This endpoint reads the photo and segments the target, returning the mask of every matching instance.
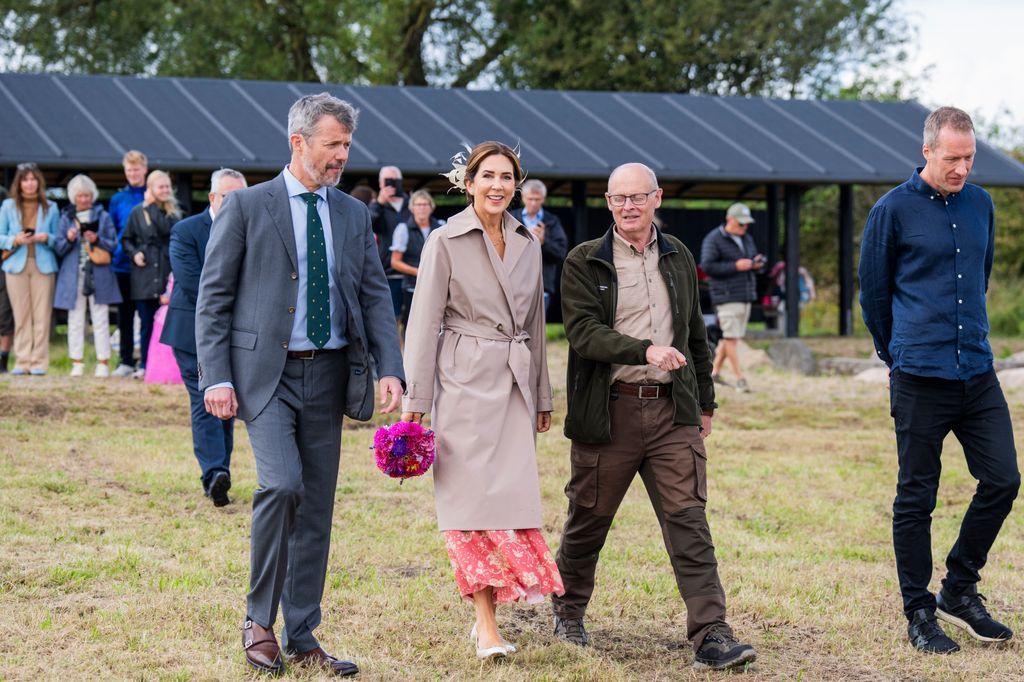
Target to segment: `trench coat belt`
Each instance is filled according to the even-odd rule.
[[[507,330],[501,325],[487,325],[462,318],[448,317],[443,320],[443,329],[464,336],[509,343],[508,365],[525,399],[531,413],[535,411],[536,405],[533,398],[530,377],[530,371],[532,363],[532,353],[526,342],[532,338],[525,330],[518,330],[513,333]]]

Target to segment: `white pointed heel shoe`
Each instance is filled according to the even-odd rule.
[[[470,639],[476,648],[476,654],[477,658],[482,660],[500,658],[505,657],[509,652],[506,645],[501,645],[485,648],[480,648],[475,623],[470,632]],[[513,651],[515,650],[513,646]]]

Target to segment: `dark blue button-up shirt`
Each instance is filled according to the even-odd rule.
[[[879,356],[887,365],[913,375],[963,380],[991,370],[993,365],[985,298],[994,255],[994,206],[988,192],[968,182],[960,192],[943,196],[920,177],[921,167],[906,182],[882,196],[869,214],[863,235],[859,273],[863,316]]]

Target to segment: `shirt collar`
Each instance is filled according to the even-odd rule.
[[[955,198],[959,193],[951,193],[945,197],[937,190],[928,184],[921,176],[921,172],[925,166],[917,167],[908,182],[909,186],[915,191],[926,196],[930,199],[943,199],[947,200]]]
[[[291,172],[287,165],[283,170],[283,175],[289,197],[294,197],[310,192]],[[318,195],[323,200],[327,201],[327,188],[323,186],[316,189],[314,193]]]
[[[628,249],[639,253],[634,246],[618,233],[617,227],[613,227],[612,231],[613,233],[613,238]],[[650,248],[652,244],[657,241],[657,231],[652,227],[650,238],[645,245],[645,249]]]

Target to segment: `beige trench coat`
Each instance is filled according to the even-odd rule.
[[[504,261],[500,259],[471,206],[430,235],[422,254],[406,337],[405,356],[407,392],[403,400],[403,411],[429,413],[436,436],[437,458],[433,467],[438,521],[441,530],[494,530],[538,528],[542,524],[535,441],[537,411],[552,411],[552,400],[546,360],[541,249],[534,235],[506,212],[502,221],[506,240]]]

